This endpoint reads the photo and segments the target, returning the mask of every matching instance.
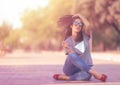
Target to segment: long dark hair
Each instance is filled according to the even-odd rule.
[[[60,18],[59,18],[58,22],[58,26],[62,27],[63,29],[64,27],[63,31],[65,35],[64,36],[64,40],[71,36],[72,34],[72,30],[70,26],[72,25],[75,20],[75,19],[79,19],[82,20],[78,15],[74,16],[75,15],[66,15],[64,16]],[[82,31],[83,33],[83,25],[82,28],[76,40],[76,41],[80,41],[83,40]],[[83,24],[84,26],[84,23]]]

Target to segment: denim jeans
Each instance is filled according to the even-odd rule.
[[[70,76],[70,80],[89,80],[91,78],[91,74],[90,74],[87,72],[91,69],[90,66],[85,63],[84,60],[82,60],[78,54],[74,53],[72,53],[68,54],[68,55],[65,62],[63,69],[63,71],[65,74],[66,75]]]

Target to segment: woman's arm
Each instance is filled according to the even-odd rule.
[[[62,44],[63,47],[68,54],[71,53],[75,52],[72,50],[67,42],[63,41]]]

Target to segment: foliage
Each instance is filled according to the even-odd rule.
[[[76,5],[78,6],[74,9],[76,10],[75,13],[80,13],[84,15],[85,15],[85,16],[89,21],[90,25],[89,29],[90,28],[94,31],[92,32],[93,34],[93,49],[96,48],[94,49],[98,48],[97,49],[101,48],[101,44],[102,45],[102,49],[100,50],[112,49],[110,50],[114,49],[118,49],[119,51],[120,47],[120,36],[119,38],[120,34],[120,9],[119,11],[120,5],[120,0],[84,0],[84,2],[79,1],[79,2],[76,0],[78,3]]]
[[[102,50],[113,49],[120,49],[120,24],[120,9],[119,11],[120,5],[120,0],[68,0],[50,0],[49,3],[48,7],[44,8],[39,8],[35,10],[26,10],[21,18],[22,25],[21,29],[17,29],[13,30],[12,27],[5,24],[1,26],[0,27],[0,41],[2,41],[3,42],[5,46],[11,46],[14,48],[23,48],[31,50],[39,50],[44,49],[51,50],[60,50],[61,48],[61,44],[63,33],[62,34],[62,29],[57,26],[57,23],[56,23],[59,18],[64,15],[74,13],[79,13],[85,16],[89,22],[90,24],[89,28],[93,31],[93,49],[98,50],[99,50],[100,47]]]

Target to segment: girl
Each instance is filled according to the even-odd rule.
[[[104,74],[100,74],[102,73],[97,72],[91,68],[93,65],[90,53],[89,43],[89,39],[90,37],[88,33],[85,33],[84,27],[84,23],[79,15],[74,15],[76,16],[70,15],[67,15],[63,16],[63,17],[59,19],[58,24],[59,25],[64,27],[65,29],[65,39],[62,44],[62,45],[65,50],[67,56],[63,69],[64,74],[55,74],[53,77],[54,79],[59,80],[90,80],[91,76],[93,76],[97,79],[105,82],[107,78],[108,77]]]

